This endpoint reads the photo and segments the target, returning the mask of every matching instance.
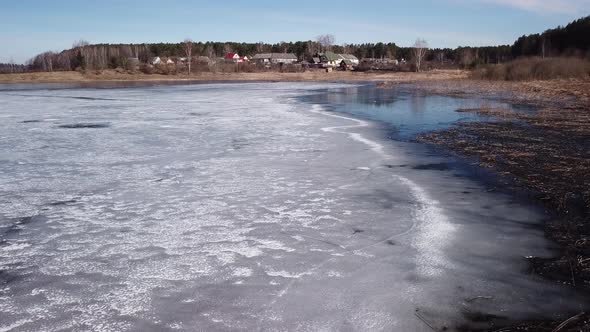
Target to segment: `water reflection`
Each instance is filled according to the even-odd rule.
[[[334,90],[306,97],[312,103],[328,105],[336,111],[348,113],[356,116],[386,123],[392,125],[393,138],[401,140],[412,140],[417,133],[447,128],[458,122],[479,120],[483,118],[476,114],[468,112],[455,112],[459,109],[485,107],[523,110],[523,106],[515,106],[495,100],[491,100],[477,97],[460,97],[432,95],[416,89],[409,85],[402,85],[384,89],[371,85],[367,85]]]

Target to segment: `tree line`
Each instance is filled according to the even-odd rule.
[[[129,58],[138,58],[141,63],[148,63],[152,57],[186,57],[187,52],[185,42],[180,43],[124,44],[76,44],[72,48],[59,53],[51,52],[44,52],[34,57],[23,67],[33,71],[66,71],[78,69],[102,69],[124,67]],[[213,59],[222,57],[231,52],[235,52],[241,55],[253,55],[259,53],[294,53],[300,61],[309,60],[318,53],[328,50],[337,53],[353,54],[360,59],[388,59],[409,60],[413,58],[413,47],[400,47],[393,43],[374,43],[331,45],[323,45],[316,41],[310,41],[284,42],[271,44],[267,43],[207,42],[191,42],[191,53],[193,57],[204,56]],[[442,49],[429,49],[424,60],[467,64],[476,61],[487,63],[507,60],[510,56],[509,46],[502,47]]]
[[[548,30],[540,34],[535,34],[519,37],[511,48],[512,57],[529,56],[559,56],[563,55],[570,56],[579,56],[590,57],[590,16],[588,16],[574,21],[563,27]]]
[[[430,48],[422,55],[425,61],[432,62],[450,63],[465,67],[471,67],[481,64],[506,62],[524,56],[550,56],[573,55],[590,57],[590,16],[572,22],[566,26],[548,30],[540,34],[534,34],[520,37],[513,45],[506,45],[482,47]],[[102,44],[90,44],[84,41],[78,41],[69,49],[58,53],[52,52],[45,52],[35,56],[24,66],[11,64],[0,64],[0,72],[75,70],[79,68],[84,69],[102,69],[124,67],[129,58],[137,58],[144,63],[148,63],[151,57],[185,57],[187,53],[186,43]],[[194,57],[201,56],[212,58],[222,57],[229,52],[235,52],[241,55],[253,55],[259,53],[294,53],[301,61],[310,59],[319,52],[329,51],[352,54],[361,59],[386,59],[410,60],[415,57],[415,47],[401,47],[393,43],[369,43],[333,45],[334,35],[321,35],[314,40],[291,42],[269,43],[259,42],[255,43],[221,42],[191,42],[190,54]]]

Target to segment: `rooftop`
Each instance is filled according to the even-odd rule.
[[[295,54],[291,53],[261,53],[254,55],[253,59],[290,59],[297,60],[297,58]]]

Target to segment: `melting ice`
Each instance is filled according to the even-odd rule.
[[[430,331],[430,327],[456,326],[469,313],[483,313],[511,318],[523,318],[577,310],[574,294],[527,274],[524,256],[552,254],[539,226],[543,216],[538,210],[506,194],[488,192],[482,185],[451,170],[423,166],[450,162],[415,143],[388,141],[381,124],[335,111],[327,105],[301,101],[300,95],[340,93],[346,85],[297,83],[260,83],[252,84],[209,84],[111,89],[32,89],[0,93],[0,331],[58,330],[63,329],[102,331],[125,330],[334,330]]]

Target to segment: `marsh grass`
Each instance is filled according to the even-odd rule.
[[[471,73],[471,77],[475,79],[513,81],[524,81],[541,80],[560,79],[577,78],[581,79],[590,77],[590,61],[584,59],[571,57],[558,57],[554,58],[525,58],[502,64],[485,65],[477,68]]]

